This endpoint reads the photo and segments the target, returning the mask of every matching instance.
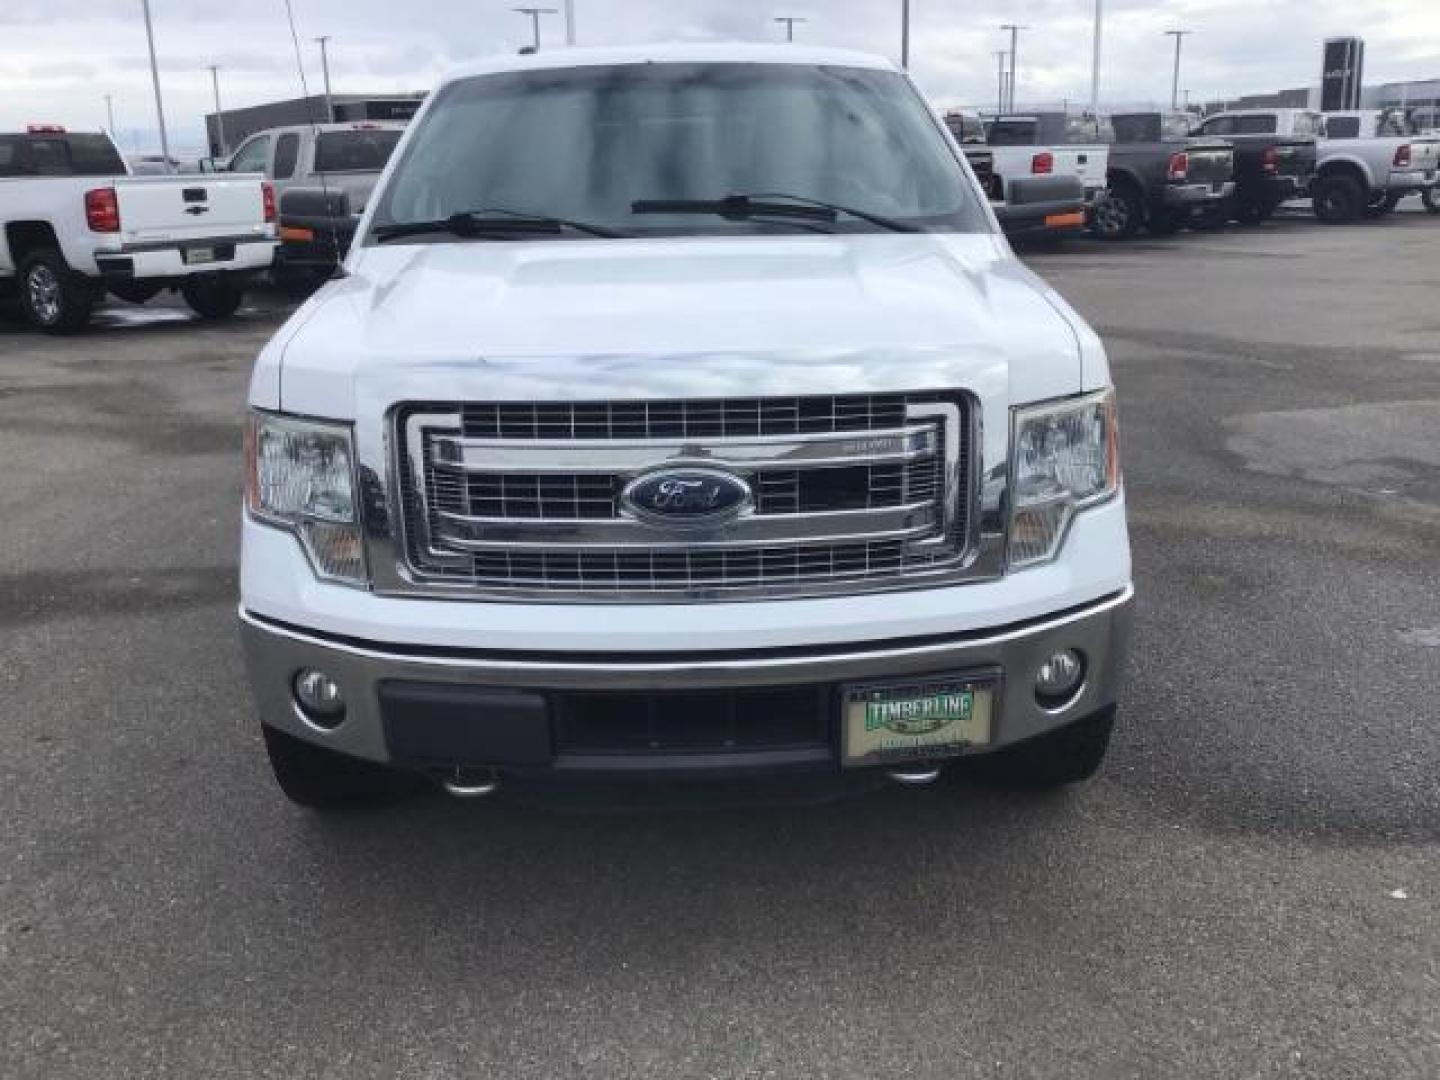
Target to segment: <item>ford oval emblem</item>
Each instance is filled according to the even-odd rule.
[[[724,471],[702,468],[671,468],[645,474],[631,481],[621,492],[621,504],[637,518],[651,523],[682,527],[712,526],[733,520],[751,506],[753,498],[750,486],[740,477]]]

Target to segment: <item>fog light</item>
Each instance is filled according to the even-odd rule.
[[[1041,664],[1036,674],[1035,689],[1037,700],[1046,707],[1054,707],[1068,700],[1080,686],[1084,673],[1084,659],[1076,650],[1066,649],[1054,653]]]
[[[345,703],[338,684],[326,674],[318,670],[306,668],[297,673],[293,681],[294,697],[308,719],[322,727],[334,727],[342,720],[345,710]]]

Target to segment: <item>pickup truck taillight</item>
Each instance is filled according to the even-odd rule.
[[[1278,173],[1279,169],[1279,159],[1278,150],[1274,147],[1266,147],[1262,152],[1261,159],[1262,169],[1265,173],[1272,174]]]
[[[262,182],[263,219],[266,224],[274,223],[276,219],[276,202],[273,185],[267,182]]]
[[[1188,153],[1183,151],[1172,154],[1170,158],[1167,173],[1168,181],[1183,181],[1188,177],[1189,160]]]
[[[1412,162],[1412,147],[1408,144],[1404,144],[1396,149],[1393,160],[1393,167],[1398,168],[1407,168],[1411,166]]]
[[[1052,173],[1054,168],[1054,159],[1053,154],[1047,151],[1032,155],[1032,174],[1039,175],[1047,175]]]
[[[115,188],[97,188],[86,192],[84,197],[87,222],[89,229],[96,232],[120,232],[120,215]]]

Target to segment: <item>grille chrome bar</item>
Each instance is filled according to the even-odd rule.
[[[873,431],[846,431],[796,435],[674,440],[627,439],[525,440],[439,435],[430,440],[430,464],[469,472],[578,473],[617,473],[638,471],[677,461],[742,469],[781,465],[791,468],[823,468],[849,465],[902,464],[933,457],[938,451],[938,432],[934,423]]]
[[[650,602],[817,596],[931,585],[993,574],[993,541],[980,548],[980,405],[967,393],[907,392],[790,398],[587,402],[401,404],[390,412],[397,535],[392,592],[499,600]],[[727,469],[750,484],[753,500],[736,520],[709,528],[684,528],[634,518],[619,496],[627,483],[649,471],[683,465]]]
[[[629,518],[597,520],[480,518],[438,511],[439,523],[434,539],[445,546],[464,551],[504,550],[509,549],[560,551],[651,550],[672,551],[814,543],[847,543],[918,538],[935,532],[938,516],[933,501],[891,508],[780,515],[746,515],[710,533],[703,532],[682,537],[658,537],[654,527]]]

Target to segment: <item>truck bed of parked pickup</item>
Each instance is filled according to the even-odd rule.
[[[23,312],[35,327],[54,332],[81,328],[106,290],[125,300],[143,302],[165,288],[177,288],[198,314],[217,319],[237,310],[250,274],[270,266],[274,247],[274,195],[260,176],[131,176],[107,135],[70,133],[48,126],[17,134],[0,134],[0,291],[17,292]]]

